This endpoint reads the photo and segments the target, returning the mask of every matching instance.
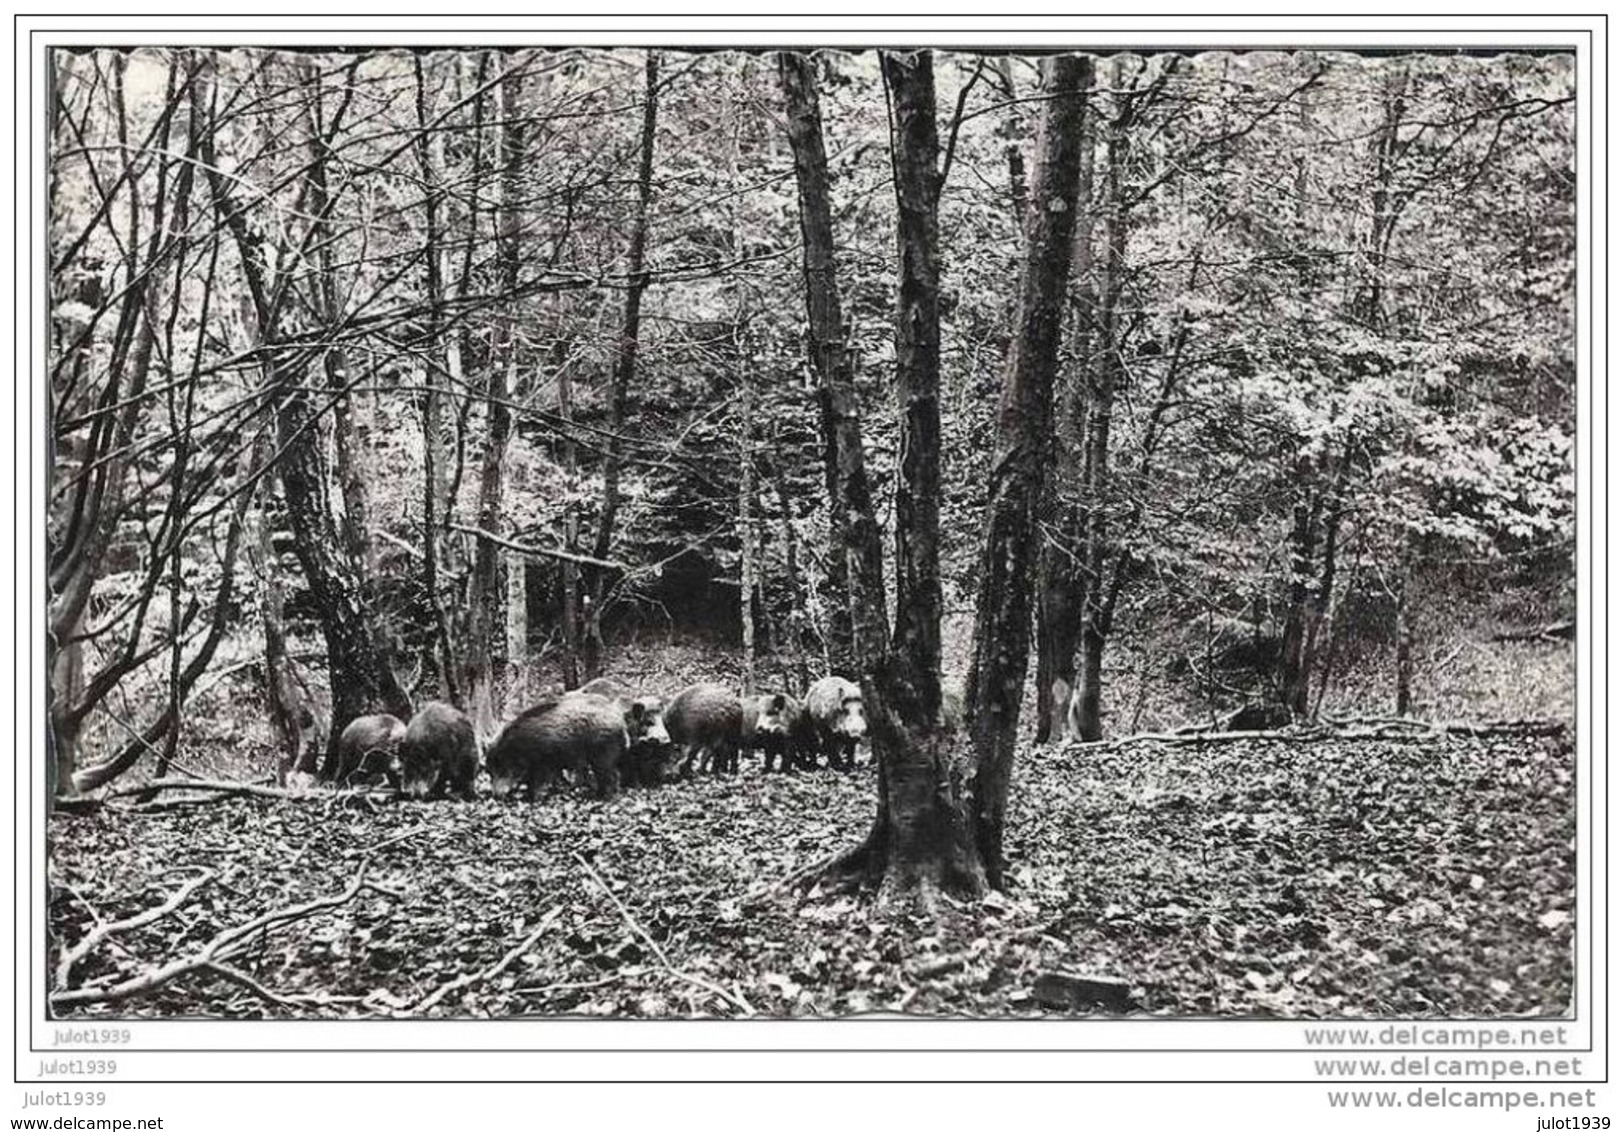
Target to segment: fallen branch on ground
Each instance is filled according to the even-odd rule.
[[[172,914],[185,904],[198,889],[214,880],[218,874],[213,870],[206,870],[184,884],[162,903],[145,911],[121,920],[100,922],[88,932],[71,948],[64,950],[59,960],[55,976],[55,986],[62,990],[70,989],[73,968],[97,946],[118,933],[146,926]]]
[[[373,891],[395,898],[398,894],[366,880],[370,856],[362,861],[353,880],[341,892],[267,913],[221,932],[188,955],[125,979],[72,989],[62,984],[62,972],[72,967],[59,965],[58,986],[47,998],[51,1008],[107,1002],[116,1002],[150,993],[183,976],[200,971],[221,975],[284,1007],[295,1006],[295,1001],[273,993],[239,970],[229,966],[228,961],[246,948],[253,938],[353,901],[362,891]],[[200,877],[163,905],[131,920],[153,921],[178,909],[203,881]]]
[[[144,784],[119,787],[105,791],[99,796],[106,798],[134,796],[167,790],[191,790],[214,794],[221,793],[299,801],[329,801],[336,797],[365,795],[371,792],[366,788],[296,790],[230,780],[178,779],[155,779]]]
[[[599,979],[581,982],[564,982],[535,986],[517,988],[517,994],[540,996],[557,994],[572,990],[586,990],[599,988],[620,981],[623,977],[623,973],[615,972]]]
[[[1139,743],[1212,743],[1265,740],[1285,742],[1308,742],[1326,739],[1390,738],[1420,739],[1444,735],[1483,737],[1509,735],[1536,737],[1557,735],[1571,730],[1571,721],[1545,718],[1501,719],[1478,721],[1437,721],[1384,717],[1370,720],[1334,719],[1303,727],[1255,731],[1182,730],[1174,732],[1154,732],[1073,744],[1080,748],[1112,748]]]
[[[416,1005],[405,1011],[403,1017],[421,1015],[436,1005],[452,992],[486,981],[498,975],[532,947],[561,914],[564,908],[560,904],[544,915],[534,930],[520,943],[510,950],[496,963],[480,971],[463,975],[446,983],[428,995]]]
[[[1575,638],[1576,626],[1574,621],[1564,621],[1527,629],[1495,633],[1492,638],[1496,642],[1506,642],[1544,640],[1571,640]]]
[[[579,853],[573,853],[573,857],[595,883],[613,903],[632,931],[644,940],[666,971],[673,976],[698,987],[733,1004],[747,1016],[752,1016],[757,1012],[741,995],[677,968],[670,960],[658,943],[640,925],[593,867]]]

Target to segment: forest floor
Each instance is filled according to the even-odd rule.
[[[598,800],[558,793],[536,803],[404,802],[377,796],[317,794],[303,801],[245,797],[147,811],[112,806],[51,819],[51,965],[95,926],[152,909],[207,869],[215,872],[170,914],[114,934],[73,965],[72,986],[104,986],[199,951],[222,932],[278,910],[341,894],[365,877],[354,898],[251,933],[218,953],[243,980],[195,969],[135,998],[58,1009],[73,1017],[352,1017],[577,1015],[639,1017],[829,1016],[873,1011],[1028,1018],[1075,1008],[1065,976],[1099,976],[1131,986],[1112,1011],[1155,1015],[1310,1017],[1559,1015],[1571,1007],[1576,886],[1574,760],[1569,735],[1477,737],[1422,732],[1400,738],[1272,737],[1205,742],[1145,742],[1020,751],[1011,805],[1011,890],[926,923],[901,915],[877,916],[852,896],[770,892],[777,880],[859,838],[875,808],[872,769],[766,776],[748,759],[742,773]]]

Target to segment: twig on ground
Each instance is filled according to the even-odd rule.
[[[823,856],[807,864],[798,867],[777,880],[761,888],[757,888],[747,893],[741,903],[746,906],[753,905],[775,894],[790,890],[812,875],[819,874],[835,865],[842,856],[849,852],[849,848],[845,847]]]
[[[50,1005],[57,1008],[90,1003],[115,1002],[149,993],[182,976],[200,971],[211,971],[240,952],[258,932],[268,932],[350,902],[363,891],[370,890],[393,896],[397,895],[366,880],[369,859],[362,861],[353,880],[341,892],[263,914],[219,933],[189,955],[124,979],[74,989],[63,985],[59,972],[58,987],[48,996]],[[132,919],[150,923],[181,904],[178,893],[163,905]],[[199,878],[182,891],[187,895],[202,883],[204,878]]]
[[[362,857],[368,860],[374,858],[382,849],[428,832],[430,826],[418,826],[387,838],[373,845],[366,850]]]
[[[740,995],[702,978],[677,968],[670,960],[662,948],[641,926],[594,868],[579,853],[573,853],[573,857],[612,902],[633,932],[642,938],[668,973],[677,978],[699,987],[733,1004],[747,1016],[753,1016],[757,1011]]]
[[[1499,735],[1550,736],[1569,731],[1569,721],[1548,718],[1500,719],[1477,721],[1437,721],[1381,717],[1372,720],[1333,718],[1317,725],[1274,730],[1218,731],[1189,731],[1146,733],[1073,744],[1080,748],[1112,748],[1138,743],[1191,743],[1198,744],[1266,740],[1282,742],[1307,742],[1328,739],[1394,738],[1422,738],[1443,734],[1481,737]]]
[[[517,988],[517,994],[541,996],[555,994],[571,990],[588,990],[608,985],[620,981],[623,977],[622,973],[616,972],[599,979],[582,982],[572,982],[556,983],[539,986]]]
[[[480,971],[462,975],[442,985],[415,1005],[404,1012],[405,1016],[421,1015],[437,1004],[452,992],[489,980],[498,975],[532,947],[563,912],[563,906],[559,905],[544,915],[533,931],[521,942],[510,950],[496,963]]]
[[[224,793],[300,801],[331,798],[335,794],[324,790],[316,791],[292,790],[230,780],[178,779],[154,779],[144,784],[119,787],[105,791],[101,797],[110,798],[141,795],[166,790],[192,790],[207,793]],[[339,791],[338,796],[348,792]]]

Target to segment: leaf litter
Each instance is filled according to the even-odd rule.
[[[111,807],[51,820],[51,963],[95,926],[160,904],[198,867],[221,873],[174,915],[118,936],[75,967],[79,985],[133,975],[237,923],[342,889],[365,860],[378,891],[260,938],[238,964],[276,999],[201,971],[136,999],[72,1007],[71,1016],[178,1017],[824,1017],[877,1012],[984,1017],[1111,1015],[1311,1017],[1559,1015],[1570,1008],[1575,889],[1574,756],[1567,736],[1433,736],[1397,739],[1255,738],[1207,744],[1141,742],[1020,751],[1011,803],[1009,889],[930,921],[876,910],[856,896],[774,890],[774,882],[860,838],[875,810],[872,771],[766,776],[757,769],[599,800],[556,792],[535,803],[382,801],[361,807],[248,798],[148,812]]]

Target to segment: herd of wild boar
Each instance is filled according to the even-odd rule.
[[[832,675],[813,683],[803,700],[783,693],[742,696],[717,683],[694,683],[670,699],[638,694],[613,679],[596,679],[573,691],[547,697],[508,723],[483,755],[494,796],[535,798],[539,786],[590,781],[599,797],[613,796],[622,784],[652,786],[702,773],[735,774],[743,751],[762,751],[765,770],[815,769],[820,759],[833,769],[851,770],[856,766],[856,748],[868,731],[860,687],[846,679]],[[407,797],[421,799],[445,794],[472,798],[479,765],[479,744],[470,718],[448,704],[430,702],[405,723],[391,714],[366,715],[352,721],[340,735],[336,771],[340,783],[387,780]]]

